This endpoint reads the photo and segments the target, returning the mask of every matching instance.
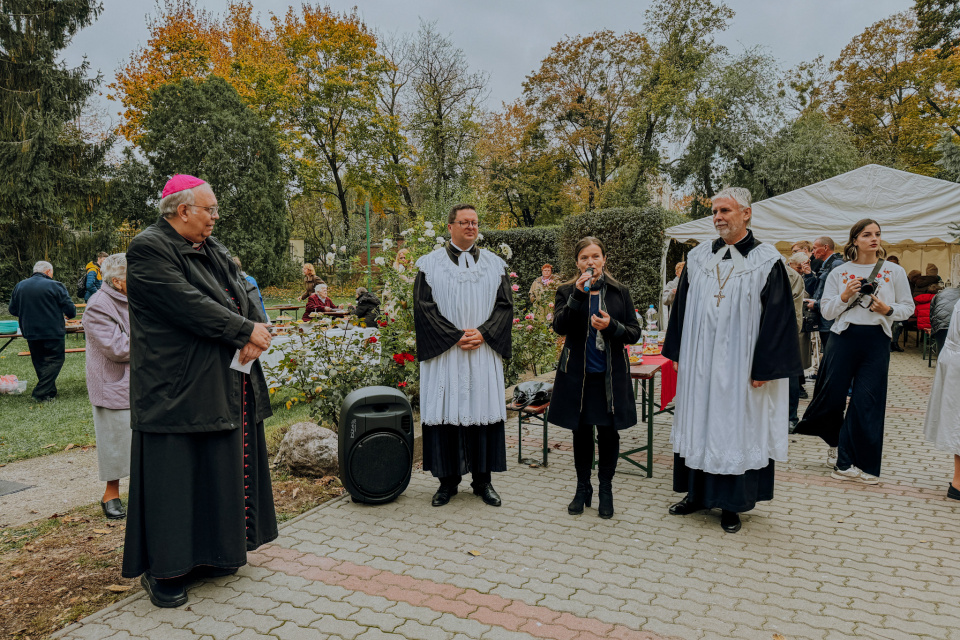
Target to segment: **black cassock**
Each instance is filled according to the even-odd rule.
[[[484,425],[423,425],[423,469],[429,471],[436,477],[456,482],[467,473],[472,473],[475,482],[489,481],[491,472],[507,471],[504,422],[500,422]],[[419,272],[414,283],[415,327],[418,360],[424,361],[438,356],[457,345],[464,333],[441,314],[424,274]],[[493,311],[488,319],[477,328],[487,344],[505,360],[512,356],[512,327],[513,315],[512,292],[508,275],[505,271],[498,289]],[[457,265],[461,251],[448,242],[446,246],[447,256]],[[469,250],[476,260],[479,256],[479,250],[475,245]],[[431,393],[421,387],[421,394]]]
[[[276,538],[278,534],[263,421],[259,421],[253,384],[266,391],[261,370],[255,365],[251,374],[230,370],[229,375],[235,377],[237,398],[230,399],[238,408],[237,428],[202,432],[172,433],[134,430],[132,435],[129,498],[122,575],[130,579],[146,572],[159,579],[180,578],[199,566],[233,570],[246,564],[246,553]],[[206,268],[205,276],[223,289],[238,313],[242,313],[238,296],[251,293],[241,288],[245,283],[232,279],[224,269],[229,267],[213,247],[206,247],[210,260],[197,262],[197,268]],[[204,397],[187,399],[193,403],[204,403]],[[259,307],[248,301],[248,307],[259,313]]]
[[[800,359],[794,304],[785,265],[781,261],[774,265],[761,292],[761,320],[751,370],[751,380],[767,381],[798,376],[802,371]],[[762,469],[749,470],[739,475],[714,474],[687,467],[684,457],[674,453],[673,491],[688,493],[694,502],[706,508],[719,508],[740,513],[753,509],[758,501],[772,500],[774,491],[775,465],[773,459]],[[683,326],[689,286],[686,268],[681,275],[670,317],[662,354],[675,362],[680,360]],[[744,256],[761,243],[754,238],[752,231],[748,231],[747,236],[735,244],[736,249]],[[724,243],[719,237],[712,245],[713,253],[721,249]],[[724,259],[730,259],[729,253]]]

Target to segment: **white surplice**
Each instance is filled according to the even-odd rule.
[[[675,413],[671,437],[674,452],[683,457],[687,467],[715,474],[741,475],[748,470],[765,468],[771,460],[786,461],[788,447],[788,379],[773,380],[758,389],[751,386],[751,369],[761,321],[761,293],[775,264],[784,259],[773,246],[760,243],[743,256],[731,245],[726,245],[713,255],[711,243],[702,243],[689,252],[686,265],[689,286],[682,331]],[[721,260],[729,249],[732,259]],[[724,281],[721,299],[716,298]]]
[[[960,456],[960,302],[954,308],[943,350],[938,355],[936,372],[925,418],[925,435],[927,440],[935,445],[937,449]]]
[[[455,345],[437,357],[420,363],[421,405],[421,420],[423,424],[464,426],[490,424],[506,420],[503,365],[502,357],[484,342],[477,350],[464,350]],[[419,259],[416,264],[425,277],[441,314],[460,330],[475,329],[491,317],[507,263],[491,252],[481,248],[476,262],[465,250],[460,256],[459,264],[453,264],[444,248],[439,248]]]

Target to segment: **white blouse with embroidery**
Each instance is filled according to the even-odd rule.
[[[836,266],[827,277],[821,302],[821,314],[826,319],[835,321],[831,329],[833,333],[841,334],[850,324],[863,325],[880,325],[888,336],[892,336],[892,324],[896,321],[906,321],[914,312],[915,307],[906,273],[903,268],[896,264],[885,261],[875,279],[877,286],[876,296],[893,309],[892,315],[887,316],[868,310],[872,299],[865,295],[858,304],[847,310],[848,306],[855,300],[856,296],[845,302],[840,297],[848,282],[855,279],[867,279],[875,268],[875,263],[862,265],[849,262]]]

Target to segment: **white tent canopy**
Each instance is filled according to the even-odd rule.
[[[931,262],[939,268],[941,277],[955,284],[960,280],[960,250],[950,233],[949,224],[960,222],[960,184],[876,165],[868,165],[832,178],[753,204],[752,230],[759,240],[776,244],[782,252],[788,252],[793,242],[825,236],[833,238],[839,249],[847,242],[850,228],[860,219],[871,218],[878,221],[888,253],[899,256],[905,269],[923,269]],[[708,217],[666,229],[666,237],[679,241],[709,241],[718,237]]]

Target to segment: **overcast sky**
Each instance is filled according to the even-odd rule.
[[[523,78],[537,68],[552,46],[566,35],[586,34],[601,29],[642,31],[644,10],[651,4],[646,0],[488,0],[479,2],[459,0],[329,0],[332,9],[348,12],[355,5],[366,25],[381,31],[416,32],[420,20],[435,21],[440,32],[447,34],[462,48],[472,67],[490,73],[489,108],[493,109],[520,96]],[[836,58],[843,46],[869,25],[892,14],[910,8],[913,0],[726,0],[736,14],[729,30],[719,36],[719,41],[735,52],[751,46],[762,45],[786,68],[823,54],[828,61]],[[78,34],[66,52],[67,62],[76,64],[85,54],[93,67],[104,74],[104,89],[135,49],[147,43],[146,17],[158,13],[153,0],[103,0],[104,9],[98,21]],[[255,10],[265,22],[271,12],[281,15],[292,2],[288,0],[252,0]],[[200,0],[199,5],[215,14],[223,13],[227,0]],[[115,122],[119,103],[104,101]]]

